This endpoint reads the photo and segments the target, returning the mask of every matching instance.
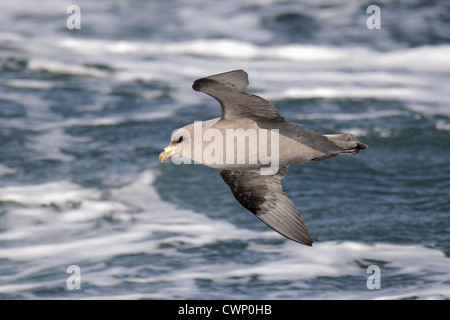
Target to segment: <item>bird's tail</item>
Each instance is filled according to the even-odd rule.
[[[367,145],[355,139],[355,138],[352,134],[340,133],[342,134],[337,134],[323,135],[326,137],[331,141],[342,149],[341,155],[342,154],[357,154],[360,150],[365,149],[367,149]]]

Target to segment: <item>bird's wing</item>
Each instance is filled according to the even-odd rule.
[[[271,176],[261,175],[259,170],[220,170],[220,174],[224,180],[229,186],[233,194],[242,205],[253,213],[262,221],[271,228],[282,235],[294,241],[311,246],[313,241],[304,222],[295,206],[283,190],[281,184],[281,180],[287,172],[288,166],[280,167],[280,169],[277,174]]]
[[[213,97],[220,102],[222,109],[222,119],[227,120],[234,120],[244,118],[248,118],[256,121],[261,120],[283,121],[285,120],[274,106],[264,99],[258,96],[246,93],[246,89],[249,83],[247,73],[241,69],[219,74],[199,79],[193,82],[193,90],[203,92]]]

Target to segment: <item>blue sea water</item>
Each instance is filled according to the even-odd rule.
[[[446,1],[380,1],[381,29],[369,30],[366,25],[368,1],[181,1],[64,1],[46,0],[33,3],[7,1],[0,11],[0,299],[450,299],[450,3]],[[282,184],[299,210],[315,242],[312,248],[292,243],[271,230],[238,204],[216,170],[197,165],[178,165],[158,162],[158,155],[169,142],[172,131],[187,124],[220,116],[218,102],[191,89],[193,79],[235,69],[246,69],[250,78],[249,91],[270,100],[288,120],[323,133],[350,132],[370,147],[355,156],[344,156],[326,161],[291,167]],[[81,10],[81,29],[68,29],[66,8],[75,3]],[[381,288],[372,290],[367,287],[368,265],[379,266]],[[70,265],[78,265],[80,274],[66,273]],[[69,286],[78,274],[80,289]]]

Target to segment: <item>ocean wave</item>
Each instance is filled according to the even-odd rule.
[[[357,120],[374,119],[389,117],[404,116],[410,113],[399,110],[382,110],[378,111],[374,111],[357,113],[312,113],[305,115],[297,115],[296,119],[305,120],[309,120],[328,119],[348,121]]]
[[[438,120],[436,123],[436,129],[440,130],[449,131],[450,131],[450,122],[447,122],[443,120]]]
[[[126,41],[113,41],[89,39],[78,39],[66,38],[58,41],[57,46],[74,51],[80,54],[88,55],[96,55],[109,54],[146,56],[175,55],[184,55],[205,56],[230,59],[249,60],[278,60],[315,63],[338,63],[342,66],[350,62],[355,65],[373,66],[398,70],[402,69],[446,73],[450,71],[450,45],[425,46],[382,52],[360,47],[353,47],[345,48],[336,46],[300,44],[277,45],[273,46],[263,45],[257,45],[250,42],[228,39],[202,39],[169,43]]]
[[[448,104],[450,100],[445,91],[449,84],[450,45],[423,46],[387,51],[378,51],[364,47],[344,47],[314,44],[261,45],[236,39],[201,39],[185,41],[136,41],[59,37],[45,40],[47,46],[43,47],[40,39],[17,39],[31,56],[26,58],[26,69],[66,75],[102,79],[106,88],[122,82],[142,81],[168,84],[179,93],[172,96],[179,104],[196,103],[202,100],[191,92],[190,85],[195,78],[232,69],[244,68],[250,72],[251,88],[270,100],[323,98],[328,99],[350,99],[373,98],[383,100],[397,100],[423,103]],[[51,90],[56,84],[51,81],[12,79],[4,83],[12,88],[45,89]]]
[[[64,62],[48,60],[30,60],[29,69],[111,79],[121,82],[140,81],[157,81],[170,82],[180,88],[190,88],[188,81],[210,73],[219,72],[229,68],[239,68],[245,65],[250,72],[252,83],[265,92],[266,99],[301,99],[320,98],[335,99],[348,98],[352,99],[369,98],[422,102],[449,103],[449,99],[445,92],[448,82],[446,76],[450,71],[446,66],[450,65],[450,45],[426,46],[387,52],[378,52],[364,48],[345,48],[315,45],[301,45],[263,46],[230,39],[216,40],[212,39],[170,43],[148,43],[83,39],[63,39],[57,45],[86,57],[85,61],[78,59],[74,62]],[[110,62],[108,71],[92,67],[92,59],[100,59],[105,61],[107,56]],[[206,57],[218,59],[219,62],[208,64],[202,59]],[[156,61],[148,60],[142,61],[148,57],[159,57]],[[179,89],[185,98],[192,96]],[[276,91],[271,87],[277,79]],[[259,79],[253,80],[252,71]],[[209,69],[215,64],[214,71]],[[91,61],[88,67],[86,61]]]
[[[0,162],[0,177],[17,172],[18,169],[16,168],[11,168],[1,164]]]
[[[259,232],[237,227],[224,220],[212,219],[203,214],[179,208],[161,200],[152,184],[155,178],[154,172],[148,171],[136,177],[122,187],[112,189],[106,192],[81,186],[69,181],[57,181],[40,184],[0,188],[0,201],[5,211],[2,224],[8,229],[0,234],[0,259],[6,259],[13,265],[21,265],[3,277],[0,293],[39,297],[30,292],[40,287],[55,288],[63,287],[65,283],[52,278],[39,278],[39,274],[52,270],[57,278],[64,277],[66,267],[73,264],[83,266],[83,285],[91,288],[89,292],[98,291],[94,298],[102,298],[101,288],[110,288],[103,294],[108,297],[125,298],[122,292],[111,295],[115,287],[125,283],[142,287],[133,298],[186,298],[203,295],[196,282],[203,280],[220,285],[245,285],[255,278],[259,278],[260,283],[289,282],[292,287],[265,294],[264,298],[273,299],[302,297],[294,287],[302,287],[304,282],[324,278],[357,277],[365,286],[366,269],[369,264],[382,264],[382,280],[393,281],[409,275],[422,283],[421,289],[409,287],[397,281],[398,287],[374,292],[366,291],[358,292],[335,289],[340,298],[405,298],[416,296],[423,298],[449,297],[449,289],[443,280],[450,266],[450,260],[442,251],[419,245],[405,245],[384,243],[366,244],[350,241],[339,242],[329,241],[316,243],[313,248],[305,247],[289,242],[279,245],[262,244],[254,241],[258,239],[276,239],[276,235],[270,231]],[[222,261],[218,264],[199,253],[198,249],[215,244],[236,241],[248,243],[246,251],[260,256],[260,262],[250,264],[240,261]],[[140,255],[142,261],[137,260],[132,267],[108,266],[107,260]],[[151,259],[157,256],[181,260],[173,266],[161,266]],[[317,292],[305,298],[325,298],[328,293]],[[141,275],[142,270],[152,270],[149,275]],[[52,298],[63,297],[68,294],[60,293]],[[87,291],[85,297],[93,297]],[[242,298],[250,297],[242,293]]]

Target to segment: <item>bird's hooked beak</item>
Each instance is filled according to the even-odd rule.
[[[175,151],[173,146],[170,145],[163,149],[165,150],[159,154],[159,161],[163,162],[175,154]]]

